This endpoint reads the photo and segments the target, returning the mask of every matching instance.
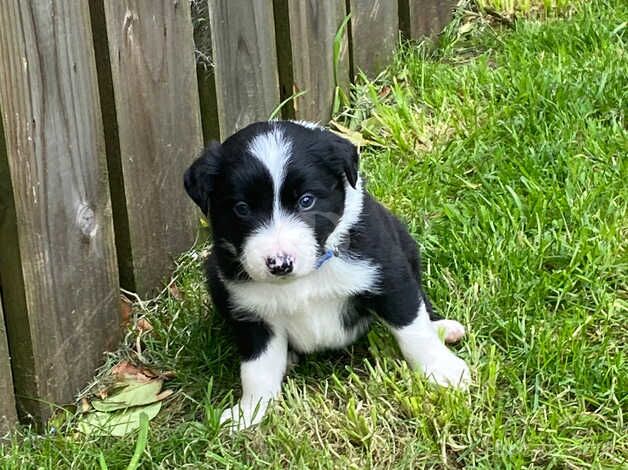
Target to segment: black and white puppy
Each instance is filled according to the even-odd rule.
[[[228,138],[223,144],[213,143],[187,170],[184,180],[186,191],[208,217],[212,229],[214,246],[206,267],[210,292],[216,307],[227,319],[241,357],[242,397],[239,404],[223,413],[222,421],[230,420],[233,428],[242,428],[260,422],[270,401],[279,395],[291,350],[301,353],[348,346],[366,332],[374,316],[379,317],[391,330],[409,364],[440,385],[466,388],[470,379],[468,366],[447,348],[439,338],[437,328],[443,328],[446,341],[455,341],[464,335],[464,328],[459,322],[437,318],[421,286],[420,260],[416,244],[403,224],[366,192],[358,172],[357,147],[336,134],[308,122],[272,121],[252,124]]]

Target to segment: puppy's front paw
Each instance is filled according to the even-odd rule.
[[[267,405],[261,402],[255,406],[249,406],[241,402],[230,408],[225,410],[222,414],[220,420],[221,424],[227,423],[228,429],[232,432],[246,429],[247,428],[258,424],[263,420]]]
[[[424,366],[424,372],[430,381],[439,385],[446,387],[454,387],[463,390],[467,390],[471,381],[469,368],[463,360],[459,358],[449,351],[447,351],[447,354],[443,354]]]

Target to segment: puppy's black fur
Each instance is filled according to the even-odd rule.
[[[191,197],[208,216],[212,227],[214,246],[206,266],[209,288],[216,307],[227,319],[241,356],[242,397],[239,403],[222,414],[221,422],[232,422],[232,430],[258,423],[269,402],[280,394],[282,378],[288,366],[289,349],[302,353],[345,347],[364,333],[375,315],[387,323],[409,364],[440,385],[466,387],[471,380],[468,366],[445,347],[437,333],[437,328],[445,331],[445,340],[454,341],[464,335],[464,326],[452,320],[441,320],[434,312],[421,286],[421,265],[416,244],[403,224],[364,190],[358,169],[358,151],[350,142],[320,127],[307,123],[274,121],[254,124],[233,135],[222,144],[213,143],[185,174],[185,187]]]
[[[263,163],[251,156],[250,146],[253,139],[277,126],[289,137],[292,145],[290,162],[287,166],[280,196],[282,207],[293,208],[299,195],[307,191],[317,196],[317,212],[298,214],[314,230],[319,255],[323,253],[325,241],[336,227],[335,223],[344,213],[345,181],[355,189],[358,177],[358,150],[348,141],[328,131],[306,127],[292,122],[264,123],[253,124],[226,140],[223,145],[213,143],[185,174],[185,189],[210,220],[215,244],[206,265],[209,288],[216,307],[227,319],[243,360],[253,360],[263,351],[273,334],[273,327],[254,311],[236,312],[224,280],[253,282],[242,265],[241,258],[244,241],[255,229],[272,218],[274,181]],[[349,299],[349,307],[343,315],[343,328],[352,329],[375,313],[393,327],[400,328],[412,322],[416,316],[420,303],[424,302],[432,320],[439,320],[421,286],[421,265],[417,246],[404,225],[364,190],[363,206],[358,221],[350,229],[345,243],[335,247],[335,256],[368,260],[379,268],[377,289],[357,293]],[[251,216],[243,219],[235,214],[232,208],[239,201],[247,201],[252,211]],[[335,214],[337,219],[316,214]]]

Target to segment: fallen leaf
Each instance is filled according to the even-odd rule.
[[[176,372],[174,371],[164,371],[159,374],[159,377],[167,381],[176,377]]]
[[[153,330],[153,328],[149,321],[145,319],[147,318],[141,317],[143,318],[138,319],[136,326],[139,331],[143,332],[149,332]]]
[[[152,420],[159,412],[163,403],[160,401],[144,406],[138,406],[124,410],[112,413],[100,412],[95,412],[87,414],[78,423],[79,431],[86,435],[97,436],[108,436],[121,437],[139,428],[141,415],[145,414],[148,420]]]
[[[380,91],[379,90],[378,95],[380,98],[384,98],[386,97],[390,94],[391,90],[391,87],[387,85],[384,85]]]
[[[163,384],[163,380],[156,379],[146,383],[137,383],[131,384],[124,388],[119,392],[109,396],[103,400],[93,400],[92,405],[95,410],[103,412],[109,412],[133,407],[153,403],[161,400],[157,397]]]
[[[125,360],[126,361],[122,361],[112,368],[110,372],[118,382],[123,382],[123,385],[133,381],[138,382],[148,382],[159,375],[149,369],[144,367],[138,367]]]
[[[80,402],[80,408],[81,412],[85,413],[89,411],[91,408],[89,401],[85,398],[82,398]]]
[[[340,124],[335,121],[331,121],[330,125],[336,128],[330,130],[340,136],[345,138],[359,148],[369,145],[376,146],[381,146],[381,144],[364,138],[361,132],[354,130],[352,130]]]
[[[460,27],[458,30],[459,35],[463,35],[469,32],[474,28],[474,23],[470,21],[469,21],[460,26]]]
[[[163,391],[156,396],[157,400],[158,401],[162,401],[174,394],[174,390],[170,389],[168,389]]]
[[[179,300],[179,301],[183,299],[183,296],[180,291],[176,284],[173,282],[168,285],[168,290],[170,294],[174,299]]]
[[[120,315],[122,324],[126,324],[130,321],[132,314],[133,307],[132,306],[132,302],[124,296],[121,296],[120,311]]]

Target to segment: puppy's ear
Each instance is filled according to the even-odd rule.
[[[333,170],[339,174],[344,174],[350,185],[355,189],[358,177],[359,157],[356,146],[346,139],[330,131],[326,131],[326,140],[325,149],[322,156],[327,164],[331,166]]]
[[[217,142],[212,142],[184,173],[184,185],[187,192],[191,198],[201,209],[204,214],[208,216],[209,204],[209,198],[213,188],[214,177],[218,174],[219,163],[221,158],[221,145]]]

